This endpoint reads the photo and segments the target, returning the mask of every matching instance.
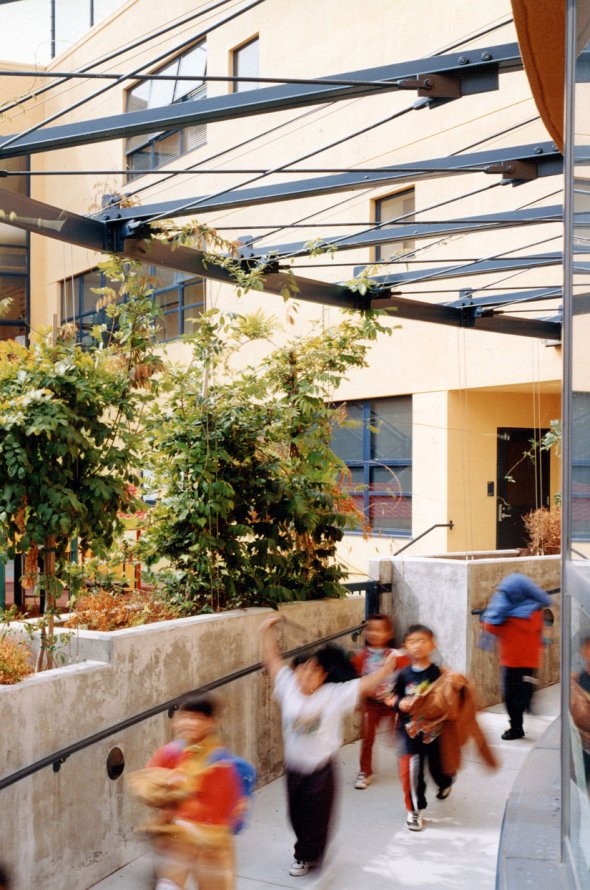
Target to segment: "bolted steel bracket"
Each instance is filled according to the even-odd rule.
[[[462,89],[461,78],[447,75],[435,74],[424,76],[420,75],[420,79],[424,84],[418,88],[418,96],[423,97],[441,99],[454,99],[462,97]]]
[[[489,165],[483,169],[485,173],[494,174],[502,174],[503,181],[521,182],[535,180],[538,175],[538,171],[537,164],[531,161],[515,160],[503,163]]]

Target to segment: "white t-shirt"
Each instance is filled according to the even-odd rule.
[[[354,709],[358,701],[360,680],[356,679],[342,683],[325,683],[310,696],[302,693],[292,670],[285,665],[275,677],[274,696],[281,705],[285,760],[286,766],[303,773],[310,773],[327,763],[342,745],[342,720],[345,714]]]

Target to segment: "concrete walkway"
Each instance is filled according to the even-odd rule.
[[[375,753],[376,781],[365,791],[352,788],[358,765],[359,743],[343,747],[340,756],[343,788],[340,819],[326,864],[322,872],[294,878],[287,873],[292,860],[293,837],[287,818],[283,781],[278,779],[256,792],[251,824],[237,840],[237,890],[265,890],[297,887],[301,890],[428,890],[435,887],[444,890],[494,890],[497,850],[505,803],[518,772],[532,746],[559,713],[559,686],[553,686],[536,694],[534,714],[525,719],[526,738],[506,743],[499,738],[507,723],[502,705],[483,711],[479,720],[502,766],[493,774],[482,764],[474,747],[468,750],[450,799],[437,802],[432,785],[428,790],[429,800],[423,833],[409,832],[405,826],[405,812],[396,771],[396,755],[386,732],[378,736]],[[94,886],[94,890],[149,890],[152,886],[150,858],[147,854]]]

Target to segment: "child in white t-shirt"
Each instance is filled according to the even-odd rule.
[[[327,846],[335,793],[334,757],[342,743],[342,720],[346,713],[353,711],[361,698],[380,684],[394,670],[396,657],[388,658],[381,670],[354,680],[355,672],[343,651],[334,646],[326,646],[316,652],[293,672],[280,656],[274,628],[282,617],[274,615],[261,624],[264,663],[274,683],[274,695],[281,707],[289,813],[290,820],[296,835],[295,860],[289,871],[292,876],[305,875],[311,868],[320,866]]]

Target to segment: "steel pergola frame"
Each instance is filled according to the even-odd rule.
[[[249,188],[232,187],[212,196],[192,197],[127,208],[112,207],[95,215],[105,221],[129,221],[129,231],[141,221],[190,215],[196,212],[216,212],[229,209],[371,188],[378,186],[393,186],[400,183],[468,173],[479,173],[501,175],[503,179],[514,183],[531,180],[540,176],[561,175],[563,168],[562,156],[551,142],[539,142],[508,148],[491,150],[462,155],[425,160],[417,164],[414,171],[409,170],[408,165],[393,166],[386,172],[336,174]]]
[[[518,44],[513,43],[464,52],[359,70],[325,77],[324,83],[290,84],[177,103],[165,106],[37,130],[22,136],[11,134],[0,141],[0,158],[42,152],[139,135],[158,131],[229,120],[249,116],[404,89],[414,90],[436,102],[458,98],[462,95],[498,89],[498,72],[522,67]],[[357,85],[331,85],[330,81],[362,81]],[[141,82],[141,74],[137,74],[137,81]]]
[[[443,176],[476,172],[499,175],[513,185],[562,172],[562,158],[552,142],[539,142],[520,146],[426,160],[412,165],[394,166],[375,172],[358,171],[251,188],[231,188],[220,194],[127,208],[114,206],[94,216],[83,216],[0,188],[0,222],[102,253],[113,253],[222,282],[234,283],[228,270],[211,263],[202,251],[188,247],[178,248],[161,238],[148,238],[150,220],[281,201]],[[506,44],[326,77],[323,82],[288,84],[56,127],[50,127],[4,138],[0,144],[0,158],[64,148],[201,123],[208,123],[402,89],[416,90],[430,106],[472,93],[498,88],[498,73],[522,67],[517,44]],[[396,288],[409,283],[555,265],[563,261],[559,253],[483,260],[407,273],[396,273],[372,278],[369,292],[362,297],[347,285],[297,276],[280,264],[280,254],[306,255],[305,242],[244,250],[242,261],[248,269],[253,262],[262,266],[265,292],[282,293],[286,285],[296,284],[299,299],[356,310],[380,308],[395,312],[396,317],[559,340],[559,321],[497,315],[497,307],[543,299],[538,290],[509,299],[462,298],[442,304],[405,298]],[[333,241],[345,250],[383,243],[521,225],[556,222],[561,218],[561,207],[554,206],[432,223],[422,223],[365,231]]]

